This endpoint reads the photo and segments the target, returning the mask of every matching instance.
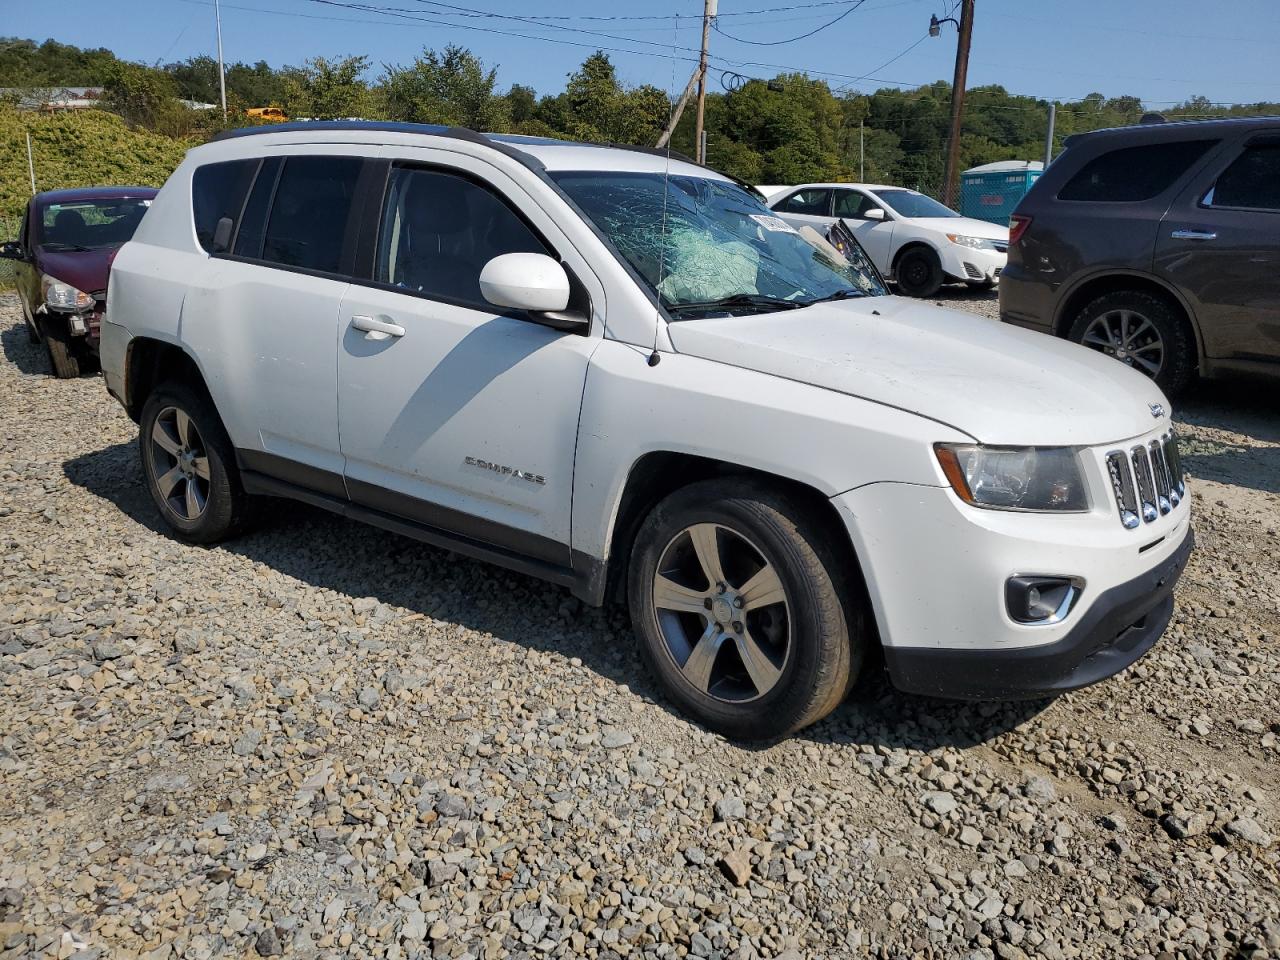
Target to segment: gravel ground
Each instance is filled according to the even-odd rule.
[[[135,461],[134,428],[96,379],[50,380],[44,355],[26,342],[11,294],[0,298],[0,554],[0,956],[190,958],[234,956],[839,958],[844,957],[1280,957],[1280,420],[1273,390],[1201,388],[1180,413],[1200,537],[1170,630],[1152,654],[1123,676],[1049,703],[969,706],[904,697],[875,676],[827,721],[783,743],[756,750],[721,741],[673,713],[642,673],[621,611],[584,609],[564,591],[308,509],[283,504],[260,531],[214,550],[183,546],[161,531]],[[946,295],[955,306],[994,315],[992,294]]]

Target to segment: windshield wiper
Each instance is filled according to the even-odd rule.
[[[56,247],[71,252],[88,252],[90,248],[77,244],[69,243],[58,241],[48,241],[40,245],[45,248]]]
[[[862,291],[850,288],[837,291],[827,296],[804,301],[802,305],[807,306],[819,303],[848,299],[861,298],[868,295]]]
[[[790,300],[759,294],[743,293],[713,300],[682,303],[669,306],[668,310],[674,317],[687,313],[702,313],[746,307],[761,310],[772,310],[793,309],[807,305],[805,301]]]

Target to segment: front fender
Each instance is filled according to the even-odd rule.
[[[620,503],[633,465],[649,453],[664,452],[687,454],[750,469],[800,483],[829,498],[868,483],[888,480],[941,487],[946,481],[931,451],[934,442],[962,442],[972,439],[953,428],[904,411],[799,382],[681,354],[663,354],[659,365],[648,366],[648,351],[606,340],[593,356],[586,381],[574,475],[572,534],[574,551],[605,561]]]

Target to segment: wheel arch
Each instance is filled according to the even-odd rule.
[[[137,423],[140,419],[142,410],[150,393],[160,384],[170,380],[178,380],[189,383],[209,396],[210,392],[203,374],[196,360],[182,347],[171,342],[148,337],[137,337],[130,342],[126,353],[124,387],[124,406],[130,417]]]
[[[894,253],[891,264],[891,272],[895,279],[899,263],[903,256],[913,250],[923,249],[933,254],[941,262],[941,256],[939,250],[932,244],[926,240],[914,237],[906,242]]]
[[[1077,314],[1090,302],[1109,293],[1128,291],[1140,292],[1159,298],[1172,307],[1191,332],[1197,350],[1197,365],[1202,367],[1205,361],[1206,353],[1200,329],[1191,306],[1177,289],[1157,277],[1134,271],[1111,271],[1079,279],[1060,297],[1051,332],[1056,336],[1066,338]]]
[[[812,486],[784,476],[726,461],[673,451],[657,451],[644,454],[632,464],[614,511],[608,551],[598,578],[598,602],[609,600],[625,602],[627,570],[636,536],[645,518],[661,500],[678,490],[700,481],[720,477],[753,479],[786,495],[823,530],[829,533],[829,544],[836,553],[842,569],[835,572],[844,579],[843,587],[855,601],[864,604],[868,624],[875,623],[860,560],[838,512],[827,496]]]

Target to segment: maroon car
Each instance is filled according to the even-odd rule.
[[[45,343],[54,373],[58,378],[73,378],[96,362],[99,325],[105,304],[109,267],[119,247],[131,238],[157,191],[146,187],[95,187],[46,191],[29,200],[18,239],[0,245],[0,258],[14,261],[15,279],[31,341]]]

